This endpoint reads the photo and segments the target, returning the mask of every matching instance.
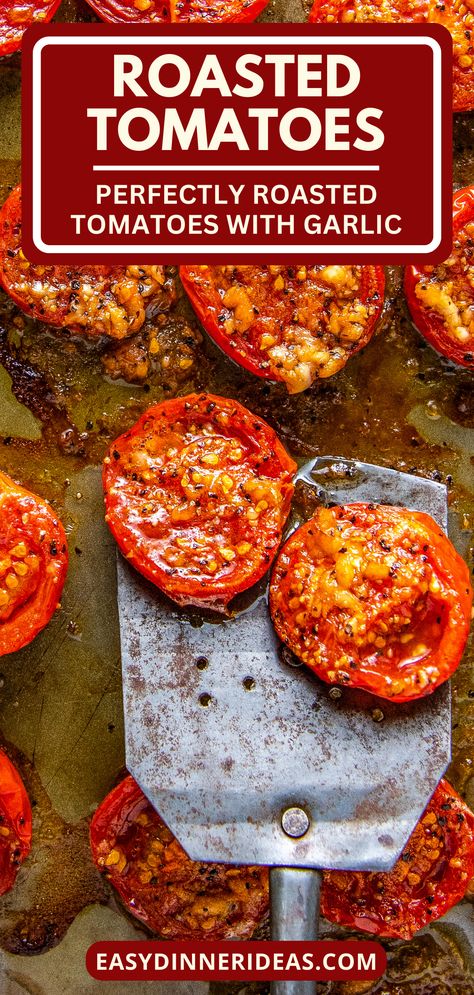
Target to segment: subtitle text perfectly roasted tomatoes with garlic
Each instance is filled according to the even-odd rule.
[[[144,575],[178,603],[199,605],[222,609],[237,594],[253,585],[267,570],[277,550],[290,505],[296,467],[268,424],[235,401],[204,393],[167,401],[150,408],[131,430],[112,443],[104,464],[104,482],[107,522],[125,557]]]
[[[10,890],[14,883],[20,866],[30,852],[32,833],[32,816],[30,803],[24,786],[19,774],[3,750],[0,749],[0,896]]]
[[[102,20],[114,23],[182,23],[193,22],[209,24],[216,23],[253,22],[267,4],[269,0],[86,0]]]
[[[34,24],[43,25],[51,20],[62,0],[10,0],[1,0],[0,7],[0,56],[4,56],[13,52],[20,48],[24,32],[30,26]]]
[[[267,913],[269,902],[267,868],[253,866],[243,867],[192,861],[163,822],[132,777],[127,776],[103,801],[94,815],[91,826],[91,844],[94,861],[120,895],[129,911],[160,936],[175,940],[223,940],[250,938]]]
[[[0,473],[0,656],[17,650],[29,643],[48,623],[58,605],[66,575],[68,559],[66,537],[62,524],[49,504],[38,496],[24,489],[4,473]]]
[[[474,874],[474,815],[446,780],[442,779],[392,871],[375,873],[342,871],[324,871],[321,898],[322,913],[328,920],[350,928],[389,938],[409,939],[419,930],[438,919],[462,899]]]
[[[405,292],[413,321],[420,332],[436,350],[457,364],[474,369],[474,186],[455,192],[453,208],[453,249],[449,259],[436,266],[407,266],[405,272]]]
[[[313,518],[294,532],[284,546],[275,564],[270,587],[270,611],[278,635],[301,660],[326,682],[361,688],[380,696],[401,702],[425,696],[449,678],[459,664],[469,632],[472,596],[468,568],[439,526],[426,514],[382,505],[350,504],[328,508],[320,507]]]
[[[21,246],[21,186],[16,186],[0,211],[0,283],[16,304],[28,315],[55,327],[67,328],[72,332],[94,337],[106,335],[116,339],[121,339],[139,330],[143,325],[148,307],[159,308],[164,296],[165,274],[162,266],[90,266],[32,265],[24,256]]]
[[[310,15],[309,21],[320,23],[343,23],[347,24],[379,22],[410,23],[431,23],[443,25],[451,34],[453,42],[453,111],[466,111],[474,108],[474,13],[471,2],[462,0],[390,0],[315,0]]]
[[[309,388],[316,379],[331,376],[343,368],[350,356],[366,345],[372,336],[384,303],[384,272],[382,267],[368,266],[204,266],[180,267],[181,280],[196,313],[206,330],[227,355],[248,370],[259,376],[284,383],[291,394]]]

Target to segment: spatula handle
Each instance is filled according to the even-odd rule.
[[[272,867],[270,873],[271,921],[271,939],[277,941],[293,941],[298,940],[311,941],[318,939],[319,923],[319,901],[321,881],[321,875],[319,871],[307,868],[283,867]],[[316,995],[316,983],[312,981],[273,981],[271,987],[272,995]]]

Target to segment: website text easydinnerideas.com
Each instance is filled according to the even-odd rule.
[[[204,980],[227,979],[296,980],[302,978],[334,979],[353,978],[377,978],[383,973],[386,957],[383,948],[376,942],[333,941],[293,942],[234,942],[201,945],[193,943],[159,943],[105,942],[92,944],[87,953],[87,969],[94,978],[104,980],[128,979],[132,980]]]

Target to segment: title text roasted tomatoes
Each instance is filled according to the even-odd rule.
[[[231,358],[256,375],[284,383],[290,393],[303,391],[317,379],[331,376],[343,367],[350,356],[367,344],[373,334],[384,301],[384,272],[381,266],[299,266],[293,267],[276,266],[185,266],[180,268],[181,279],[196,312],[208,333]]]
[[[30,803],[20,776],[11,762],[4,752],[0,749],[0,896],[8,891],[13,885],[20,866],[30,851],[32,832],[32,817]]]
[[[146,309],[152,306],[159,309],[164,296],[165,274],[162,266],[78,266],[32,265],[26,259],[21,248],[21,186],[16,186],[0,211],[0,282],[15,303],[30,316],[53,326],[67,328],[74,332],[96,337],[103,335],[121,339],[139,330],[145,321]]]
[[[312,519],[294,532],[279,554],[271,580],[270,609],[278,636],[324,681],[361,688],[396,701],[407,701],[430,693],[450,676],[459,664],[469,631],[472,596],[467,566],[440,528],[427,514],[381,505],[352,504],[318,510]]]
[[[447,781],[442,779],[394,868],[389,872],[366,873],[362,872],[330,871],[324,872],[321,899],[322,912],[327,919],[352,929],[363,930],[379,936],[408,939],[416,932],[442,916],[463,897],[474,873],[474,816]]]
[[[433,0],[315,0],[310,15],[310,21],[335,23],[340,22],[348,24],[355,23],[385,22],[420,23],[426,22],[441,24],[450,32],[453,40],[453,108],[456,112],[474,109],[474,16],[470,2],[464,3],[460,0],[444,0],[438,3]]]
[[[135,781],[129,776],[110,793],[96,811],[91,824],[91,843],[94,860],[119,893],[130,912],[161,936],[176,940],[221,940],[250,937],[268,911],[268,870],[263,867],[242,867],[192,861],[148,801]]]
[[[104,483],[108,524],[126,558],[143,574],[180,604],[194,604],[222,608],[238,593],[253,585],[266,571],[277,551],[293,492],[292,478],[296,467],[270,427],[237,402],[205,393],[167,401],[148,410],[132,429],[113,443],[104,464]]]
[[[0,472],[0,656],[18,650],[32,640],[48,622],[58,606],[66,574],[68,560],[66,538],[62,524],[46,501],[22,488],[6,475]]]
[[[405,291],[412,318],[418,329],[434,348],[456,363],[474,369],[474,186],[459,191],[454,195],[453,214],[453,250],[448,260],[436,266],[408,266],[405,271]]]

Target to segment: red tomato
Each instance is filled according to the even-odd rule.
[[[4,752],[0,749],[0,896],[10,890],[14,883],[20,866],[30,851],[32,832],[32,816],[30,803],[23,783],[17,771]]]
[[[221,609],[238,593],[252,586],[266,571],[277,550],[293,493],[292,477],[297,468],[269,426],[237,402],[205,393],[167,401],[150,408],[132,429],[113,443],[103,464],[107,522],[125,557],[143,574],[179,604],[196,604]]]
[[[324,871],[321,898],[321,912],[329,921],[384,937],[409,939],[419,930],[438,919],[463,898],[474,872],[474,815],[446,780],[442,780],[412,834],[401,856],[391,871],[371,873],[364,872]]]
[[[50,21],[60,4],[61,0],[21,0],[20,4],[18,0],[3,0],[0,4],[0,56],[4,56],[13,52],[20,48],[24,32],[31,24],[44,24]]]
[[[269,0],[170,0],[171,21],[180,22],[197,22],[210,23],[215,22],[220,23],[224,22],[233,23],[253,22],[266,6]]]
[[[317,379],[331,376],[343,367],[350,356],[365,346],[372,336],[384,304],[384,268],[373,266],[250,266],[184,266],[180,268],[181,279],[197,315],[207,331],[225,353],[242,366],[258,376],[285,383],[289,393],[303,391]]]
[[[30,316],[53,326],[69,328],[72,332],[81,333],[95,337],[106,335],[120,339],[140,330],[145,320],[147,306],[157,307],[162,299],[165,274],[162,266],[79,266],[33,265],[26,260],[21,249],[21,186],[16,186],[0,211],[0,283],[18,306]]]
[[[150,24],[162,22],[170,22],[169,0],[86,0],[89,5],[102,20],[111,23],[142,23]]]
[[[63,527],[50,505],[41,498],[22,488],[4,473],[0,472],[0,656],[17,650],[29,643],[48,623],[58,605],[66,575],[68,559],[66,537]]]
[[[448,260],[436,266],[406,266],[404,287],[412,318],[419,331],[437,351],[458,364],[474,369],[474,186],[455,192],[453,207],[453,250]]]
[[[104,800],[95,813],[91,825],[91,847],[94,861],[120,895],[129,911],[160,936],[175,940],[224,940],[250,937],[268,911],[268,872],[266,867],[242,867],[192,861],[163,822],[132,777],[127,776]]]
[[[270,588],[270,609],[277,634],[299,658],[327,682],[360,688],[399,702],[424,697],[449,678],[459,664],[469,632],[472,596],[467,566],[438,525],[426,514],[380,505],[352,504],[318,509],[313,518],[293,533],[277,557]]]
[[[461,3],[457,0],[445,0],[441,3],[436,3],[431,0],[315,0],[309,18],[310,22],[351,23],[388,22],[401,23],[421,23],[425,22],[443,24],[451,34],[453,41],[453,111],[463,111],[474,109],[474,49],[473,45],[472,16],[468,4]]]
[[[123,22],[152,23],[165,22],[202,22],[206,23],[219,22],[253,22],[267,4],[269,0],[162,0],[101,0],[86,0],[95,12],[105,21],[118,23]]]

